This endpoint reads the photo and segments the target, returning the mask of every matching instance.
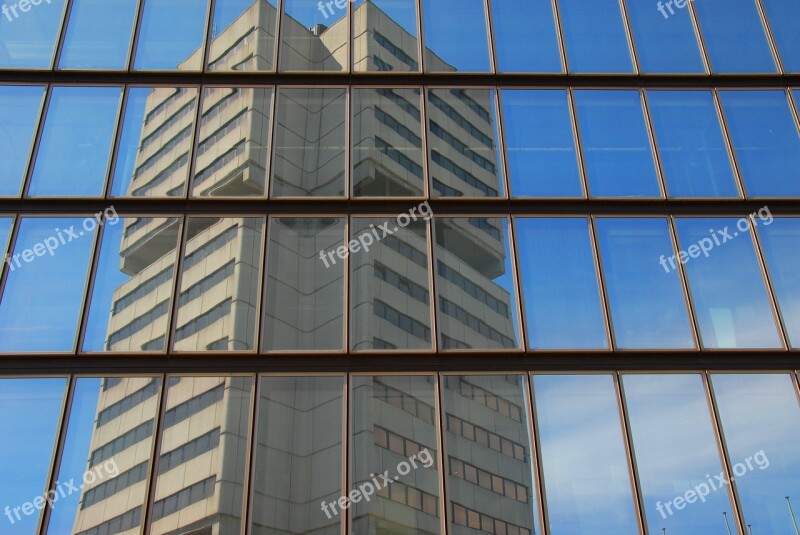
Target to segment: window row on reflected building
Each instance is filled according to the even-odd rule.
[[[397,216],[346,216],[342,215],[245,217],[119,215],[110,207],[101,226],[95,217],[0,217],[0,243],[8,243],[2,266],[4,275],[0,313],[0,353],[185,352],[322,352],[547,351],[793,349],[800,347],[799,217],[773,216],[768,206],[744,217],[570,216],[436,216],[425,203]]]
[[[150,534],[237,535],[245,533],[350,534],[415,533],[465,535],[480,533],[512,535],[610,533],[629,535],[649,533],[780,535],[791,532],[800,495],[800,409],[797,378],[792,372],[765,373],[477,374],[367,374],[0,378],[0,416],[17,439],[0,443],[4,463],[0,473],[0,505],[4,506],[3,532],[12,535],[119,535]],[[21,508],[49,488],[60,497],[49,507]]]
[[[114,4],[100,0],[24,0],[6,7],[0,20],[0,68],[82,70],[207,71],[284,72],[400,72],[659,73],[800,73],[800,9],[793,0],[709,0],[704,3],[600,0],[588,3],[577,0],[306,0],[174,0],[117,0]]]
[[[584,198],[800,198],[800,130],[797,113],[800,89],[573,89],[326,87],[185,87],[1,85],[0,90],[0,159],[0,195],[8,197],[178,197],[277,198],[507,198],[577,199]]]

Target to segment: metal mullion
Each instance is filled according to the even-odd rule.
[[[543,535],[547,533],[547,522],[545,521],[544,492],[541,465],[536,444],[538,434],[535,421],[534,408],[532,400],[532,380],[531,375],[526,372],[518,375],[523,378],[523,393],[525,406],[528,415],[526,419],[529,434],[528,447],[532,464],[531,468],[532,484],[536,490],[537,496],[536,506],[539,513],[538,518],[539,530]]]
[[[111,192],[116,172],[119,156],[120,143],[127,116],[127,110],[129,95],[131,87],[128,83],[122,87],[122,92],[121,101],[119,107],[117,122],[115,128],[114,138],[112,142],[112,146],[104,189],[103,198],[107,200],[112,198]]]
[[[250,442],[245,452],[245,463],[244,478],[242,494],[242,505],[240,535],[249,535],[252,510],[253,489],[255,458],[257,445],[256,432],[258,424],[257,412],[259,407],[261,377],[257,372],[254,376],[254,380],[249,407],[251,411],[248,426],[248,438]]]
[[[681,262],[676,262],[681,283],[684,295],[684,301],[689,319],[696,351],[703,351],[702,336],[697,317],[687,274]],[[666,221],[674,255],[677,257],[681,249],[677,231],[675,224],[674,216],[667,216]]]
[[[419,71],[422,75],[425,71],[424,67],[425,59],[425,51],[423,39],[423,29],[424,31],[422,20],[422,0],[415,0],[414,2],[416,11],[417,43],[417,47]],[[423,98],[424,100],[424,93]]]
[[[142,22],[144,17],[145,5],[149,0],[138,0],[137,12],[134,21],[133,35],[131,40],[127,66],[127,72],[135,72],[134,66],[140,38]]]
[[[725,144],[729,162],[732,168],[733,173],[739,193],[740,199],[746,199],[747,195],[744,181],[727,124],[722,107],[717,88],[710,90],[714,104],[718,120]]]
[[[444,401],[443,384],[445,377],[439,373],[435,373],[434,378],[435,408],[437,420],[437,439],[439,475],[439,485],[441,514],[440,515],[440,530],[441,535],[449,534],[449,501],[448,497],[449,481],[449,466],[446,465],[447,456],[445,455],[447,426]]]
[[[617,350],[617,345],[616,336],[610,309],[608,294],[605,284],[605,278],[601,252],[597,237],[597,232],[595,226],[595,216],[586,216],[590,240],[596,271],[596,278],[605,322],[607,349],[613,352]]]
[[[615,392],[619,409],[627,458],[629,462],[632,488],[635,495],[635,501],[637,516],[639,523],[640,532],[644,534],[649,534],[646,518],[643,492],[639,477],[634,444],[631,428],[624,388],[620,372],[616,372],[614,375]]]
[[[778,46],[771,28],[762,0],[755,0],[755,5],[758,12],[764,34],[773,57],[774,65],[780,74],[786,72],[783,63]]]
[[[201,124],[203,117],[203,110],[205,105],[206,91],[210,88],[205,85],[197,86],[195,117],[192,127],[192,142],[188,150],[188,165],[186,182],[184,186],[183,194],[180,198],[185,199],[194,198],[194,180],[196,168],[196,159],[198,156],[198,150],[201,140]],[[219,86],[220,88],[225,87],[230,88],[229,86]],[[214,89],[218,86],[212,86]]]
[[[566,41],[562,30],[563,26],[562,24],[560,0],[551,0],[551,5],[553,13],[555,27],[556,29],[560,52],[562,65],[562,72],[566,74],[573,72],[570,70]]]
[[[420,98],[420,115],[422,147],[423,187],[423,197],[426,201],[431,199],[431,184],[432,180],[429,162],[428,128],[427,105],[427,88],[424,86],[419,86]]]
[[[799,103],[795,102],[794,94],[792,88],[787,88],[786,90],[788,98],[788,102],[790,107],[790,112],[793,116],[795,125],[797,129],[799,136],[800,134],[800,112],[798,106]]]
[[[492,103],[495,110],[496,124],[495,129],[497,136],[497,148],[496,152],[499,160],[497,167],[498,172],[501,172],[503,176],[499,181],[499,185],[502,185],[504,189],[504,195],[500,198],[511,199],[511,189],[507,163],[507,154],[505,144],[505,132],[503,120],[501,101],[500,95],[501,91],[499,87],[488,90],[494,92],[495,96]]]
[[[497,73],[497,68],[496,52],[494,40],[494,34],[493,19],[490,6],[490,0],[484,0],[484,13],[486,32],[486,37],[488,48],[490,67],[489,72],[493,73]]]
[[[159,473],[159,464],[161,453],[161,443],[164,421],[164,415],[166,411],[169,391],[169,384],[172,374],[162,374],[161,395],[156,413],[154,417],[153,436],[151,455],[150,470],[146,481],[145,494],[142,507],[140,535],[150,535],[152,510],[154,505]]]
[[[705,73],[703,73],[708,75],[711,74],[711,65],[701,28],[698,16],[694,7],[694,1],[687,1],[690,17],[693,27],[695,33],[695,37],[704,67]]]
[[[639,63],[638,54],[636,47],[634,36],[627,11],[625,0],[618,0],[619,8],[629,45],[629,52],[631,56],[632,65],[634,69],[634,74],[641,74]]]
[[[284,6],[285,0],[276,0],[276,14],[275,37],[275,48],[273,57],[275,61],[273,70],[277,76],[281,71],[280,67],[281,53],[283,52],[282,39],[282,34],[284,14]]]
[[[201,66],[200,68],[201,72],[209,72],[210,56],[210,51],[212,40],[212,33],[214,25],[215,13],[217,0],[207,0],[208,4],[206,25],[204,37],[203,52],[201,60]]]
[[[53,84],[48,83],[45,87],[45,92],[37,126],[35,130],[34,139],[29,155],[28,163],[21,190],[20,198],[27,198],[33,174],[35,168],[42,139],[47,119],[50,109],[50,104],[54,88]]]
[[[341,482],[342,488],[340,496],[349,496],[348,490],[351,483],[354,478],[350,471],[354,469],[353,456],[353,445],[350,439],[353,433],[353,424],[350,415],[350,411],[352,384],[352,374],[346,373],[343,378],[342,431],[343,435],[342,440],[342,459]],[[344,510],[340,516],[340,531],[341,535],[347,535],[352,533],[352,506]]]
[[[351,340],[350,310],[351,300],[350,253],[344,259],[342,263],[343,275],[343,302],[344,306],[343,315],[343,341],[342,348],[347,355],[355,350],[350,346]],[[352,214],[347,214],[342,216],[343,222],[343,236],[344,240],[342,245],[349,247],[347,244],[349,243],[353,216]]]
[[[87,277],[84,290],[85,292],[78,318],[78,326],[74,344],[73,353],[79,354],[81,353],[88,323],[94,289],[94,284],[97,271],[99,268],[103,239],[105,236],[105,227],[107,223],[105,218],[103,218],[103,224],[96,227],[96,232],[93,249],[91,249]]]
[[[652,123],[652,118],[650,113],[645,91],[643,88],[639,90],[640,102],[640,106],[642,110],[643,117],[648,134],[648,139],[651,149],[651,157],[656,173],[657,178],[661,192],[661,197],[665,199],[669,198],[666,180],[664,173],[654,127]]]
[[[354,58],[354,51],[353,40],[355,35],[354,28],[355,21],[353,16],[353,1],[348,1],[345,11],[346,24],[347,28],[347,39],[345,45],[347,49],[346,52],[347,62],[344,72],[351,73],[355,71]]]
[[[265,304],[267,300],[267,286],[268,278],[267,271],[269,236],[272,226],[271,222],[273,218],[267,215],[264,221],[261,261],[260,267],[261,269],[258,303],[256,307],[256,321],[257,327],[255,333],[255,352],[257,355],[263,353],[264,342],[265,314]]]
[[[575,149],[583,196],[581,197],[587,200],[591,198],[589,180],[585,162],[576,107],[575,108],[574,87],[568,87],[564,89],[566,93],[568,109],[570,116],[572,131],[573,141],[575,145]]]
[[[174,264],[175,268],[170,308],[170,315],[167,320],[167,330],[165,334],[165,342],[164,353],[167,357],[173,352],[172,347],[177,324],[180,298],[180,293],[182,278],[182,265],[188,239],[188,233],[190,221],[193,216],[183,215],[181,225],[180,239],[176,247],[176,256]]]
[[[514,230],[514,218],[506,215],[504,218],[507,224],[508,231],[507,235],[510,259],[511,268],[512,290],[516,304],[517,312],[517,328],[519,332],[519,344],[522,351],[527,351],[528,346],[527,341],[524,317],[525,313],[522,306],[520,269],[519,268],[519,258],[517,253],[516,238]]]
[[[792,349],[788,334],[787,324],[784,320],[778,300],[778,296],[770,274],[764,252],[758,236],[757,223],[753,213],[747,216],[750,226],[751,242],[755,250],[756,259],[762,272],[762,278],[772,310],[776,328],[782,343],[782,349]]]
[[[345,112],[344,116],[345,126],[344,155],[344,165],[345,171],[344,176],[343,195],[346,200],[352,197],[351,193],[352,181],[352,168],[353,164],[351,154],[351,147],[352,139],[351,130],[353,121],[351,115],[352,111],[351,98],[352,87],[344,87],[345,97]],[[348,1],[348,7],[352,6]]]
[[[530,447],[532,448],[531,457],[537,459],[536,469],[537,469],[536,475],[540,493],[539,498],[541,510],[541,522],[543,531],[543,535],[549,535],[550,530],[549,521],[549,513],[547,507],[544,470],[540,436],[540,432],[536,410],[536,402],[534,384],[534,373],[525,372],[529,384],[528,401],[530,409],[532,432]]]
[[[427,246],[428,262],[430,271],[429,278],[431,300],[431,306],[430,311],[432,320],[431,323],[431,334],[432,342],[431,349],[435,355],[440,353],[438,334],[440,325],[438,311],[438,294],[436,287],[438,260],[436,253],[436,217],[431,217],[426,226],[428,235]]]
[[[793,384],[798,403],[800,405],[800,370],[793,370],[790,374],[792,378],[792,384]]]
[[[50,70],[55,70],[59,68],[64,45],[65,45],[66,35],[70,20],[73,6],[77,0],[67,0],[63,9],[61,22],[57,39],[51,60]]]
[[[2,305],[2,301],[5,296],[5,288],[9,274],[9,268],[13,259],[14,250],[21,224],[22,216],[18,214],[11,215],[12,220],[8,235],[3,246],[6,249],[0,248],[4,255],[0,264],[0,305]]]
[[[265,194],[268,199],[273,199],[273,195],[275,172],[274,174],[276,153],[276,137],[278,130],[278,115],[280,100],[281,100],[280,93],[283,86],[275,85],[272,104],[272,115],[269,127],[269,134],[270,144],[268,152],[268,162],[266,173]]]

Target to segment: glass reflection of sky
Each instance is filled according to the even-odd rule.
[[[42,1],[38,6],[28,5],[28,11],[23,13],[16,2],[5,1],[2,5],[8,5],[9,15],[0,15],[0,68],[27,68],[46,69],[50,67],[66,0],[51,0],[47,2]],[[11,6],[17,7],[18,17],[14,17]]]
[[[423,0],[424,35],[427,61],[426,70],[431,71],[451,70],[438,64],[437,57],[457,71],[466,72],[485,72],[490,70],[491,66],[489,54],[487,28],[483,0]]]
[[[26,169],[44,93],[44,86],[12,86],[0,86],[0,196],[15,196],[19,195]]]
[[[133,29],[138,4],[137,0],[74,0],[71,7],[68,27],[59,63],[59,68],[122,70],[126,68]]]
[[[761,246],[782,317],[784,326],[791,345],[795,348],[800,347],[800,269],[800,218],[779,217],[774,219],[773,223],[768,226],[760,225],[757,230]]]

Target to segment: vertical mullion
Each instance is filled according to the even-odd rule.
[[[693,1],[687,1],[687,8],[689,11],[691,20],[695,34],[705,71],[705,74],[711,74],[711,65],[705,42],[697,13],[696,12]]]
[[[158,480],[161,443],[161,438],[169,391],[170,374],[162,375],[161,395],[156,413],[154,419],[152,449],[150,467],[150,472],[146,481],[145,491],[145,495],[142,506],[143,510],[141,516],[141,528],[140,533],[144,535],[149,535],[151,526],[150,523]]]
[[[122,94],[119,106],[118,116],[114,132],[114,138],[112,141],[111,151],[103,195],[104,199],[108,200],[112,197],[111,192],[117,168],[121,139],[126,120],[128,101],[131,87],[128,83],[122,86]]]
[[[183,191],[182,197],[186,199],[194,197],[194,180],[196,168],[196,159],[198,155],[198,148],[201,141],[200,138],[202,134],[201,129],[201,122],[203,118],[203,110],[205,105],[206,93],[208,86],[202,84],[198,86],[193,86],[197,89],[195,94],[196,104],[194,122],[192,126],[192,140],[187,151],[188,155],[187,176]],[[213,88],[219,88],[217,85]]]
[[[240,535],[249,535],[252,512],[253,490],[253,485],[255,470],[255,462],[257,447],[258,411],[260,404],[261,376],[256,373],[254,379],[254,383],[251,394],[251,401],[249,406],[251,411],[248,427],[249,443],[245,453],[246,457],[244,475],[244,479],[242,495],[243,499],[242,506],[242,523],[240,530]]]
[[[152,0],[138,0],[138,7],[134,23],[133,36],[130,47],[127,69],[129,72],[135,70],[135,62],[141,35],[141,27],[144,16],[145,6],[147,2]]]
[[[264,236],[262,241],[263,245],[260,268],[261,268],[259,293],[258,302],[256,309],[257,318],[256,319],[257,327],[255,333],[255,353],[260,354],[264,352],[264,342],[265,314],[265,304],[267,300],[267,291],[268,277],[267,273],[268,259],[269,234],[272,228],[271,222],[273,218],[267,215],[264,220],[264,225],[263,232]]]
[[[493,20],[490,5],[490,0],[484,0],[484,12],[487,44],[489,49],[490,73],[497,73],[497,67],[496,52],[494,40],[494,35]]]
[[[78,318],[78,325],[74,343],[73,352],[77,354],[81,353],[86,332],[94,289],[94,283],[100,260],[102,244],[105,232],[106,218],[103,216],[103,224],[98,224],[96,228],[96,233],[93,246],[90,252],[89,264],[87,274],[87,279],[84,286],[84,298],[81,305],[81,311]]]
[[[37,162],[39,150],[50,108],[50,103],[52,98],[52,94],[55,88],[52,84],[47,84],[40,115],[36,129],[32,148],[31,149],[25,175],[22,186],[21,195],[24,199],[28,196],[34,170]]]
[[[764,34],[773,57],[774,65],[777,69],[779,73],[785,73],[786,71],[783,65],[779,49],[775,40],[762,0],[755,0],[755,5],[758,12]]]
[[[341,479],[342,491],[340,496],[349,496],[348,489],[353,478],[350,471],[354,463],[351,462],[353,454],[351,439],[353,428],[352,420],[350,417],[350,396],[352,389],[352,374],[346,373],[343,378],[342,435],[342,462]],[[341,535],[346,535],[352,532],[352,507],[346,507],[340,516],[340,531]]]
[[[635,75],[641,74],[638,57],[638,53],[636,47],[632,29],[625,4],[625,0],[618,0],[618,5],[629,46],[629,52],[634,70]]]
[[[519,350],[523,352],[527,351],[528,344],[525,329],[524,314],[522,305],[520,273],[518,266],[518,259],[516,243],[516,236],[514,232],[514,222],[512,216],[502,216],[506,221],[508,230],[507,237],[509,244],[509,250],[511,270],[510,276],[513,286],[511,290],[515,298],[517,313],[517,328],[519,332]]]
[[[737,187],[741,198],[747,198],[746,188],[739,163],[735,151],[731,137],[726,122],[720,99],[718,90],[716,88],[709,90],[711,91],[718,119],[725,143],[726,148],[728,155],[729,162],[732,168]]]
[[[443,382],[447,376],[437,372],[434,376],[436,422],[438,434],[437,439],[439,471],[440,476],[439,478],[440,506],[441,510],[440,519],[440,525],[441,535],[445,535],[449,533],[448,511],[449,507],[448,491],[449,485],[448,476],[449,468],[446,464],[447,455],[445,455],[447,430],[446,425],[446,417],[445,406],[443,402]]]
[[[431,306],[430,312],[432,317],[431,328],[431,333],[432,343],[431,348],[434,353],[440,353],[438,334],[439,329],[438,308],[438,293],[436,289],[437,280],[438,259],[436,253],[436,218],[432,218],[427,223],[428,241],[427,245],[428,261],[430,268],[429,282],[430,284]]]
[[[693,337],[696,349],[703,352],[702,335],[697,318],[689,281],[682,263],[677,261],[677,270],[680,276],[685,299],[684,301],[686,306],[693,333]],[[680,250],[680,242],[675,223],[674,216],[667,216],[667,224],[673,249],[673,252],[676,256]]]
[[[757,226],[754,214],[749,214],[748,219],[750,226],[750,233],[757,261],[762,272],[762,277],[773,314],[773,319],[784,349],[791,349],[791,343],[789,339],[787,326],[778,303],[778,295],[770,275],[766,259],[758,237]]]
[[[583,199],[587,199],[591,196],[589,180],[588,174],[586,168],[578,118],[574,100],[574,88],[569,87],[565,88],[572,129],[573,140],[575,144],[575,151],[580,175]]]
[[[541,464],[541,451],[538,444],[538,428],[537,419],[535,413],[535,403],[533,399],[533,375],[526,372],[523,376],[525,385],[524,392],[526,407],[528,411],[528,424],[530,436],[528,447],[530,448],[530,456],[532,460],[532,475],[534,479],[533,483],[537,489],[537,506],[540,512],[539,521],[539,525],[542,535],[546,535],[549,531],[549,527],[547,518],[543,471]]]
[[[418,36],[417,42],[419,58],[420,73],[424,74],[427,71],[426,66],[426,51],[424,33],[425,28],[424,23],[424,7],[423,7],[425,0],[416,0]],[[425,90],[423,87],[423,99],[425,99]]]
[[[51,58],[51,69],[54,70],[59,68],[62,53],[65,42],[66,35],[74,4],[77,0],[66,0],[66,2],[62,14],[61,22],[55,44],[55,49]]]
[[[500,181],[504,188],[504,198],[508,199],[511,198],[511,189],[508,171],[505,141],[505,133],[502,110],[501,91],[497,85],[488,89],[493,91],[495,95],[492,103],[495,109],[497,140],[497,154],[499,161],[497,166],[498,172],[502,172],[502,177]]]
[[[617,349],[617,345],[616,336],[609,304],[609,300],[605,282],[605,276],[600,248],[596,234],[595,223],[595,216],[588,216],[588,227],[593,256],[596,268],[596,274],[605,321],[606,333],[606,338],[609,350],[614,351]]]
[[[427,110],[427,89],[424,85],[419,87],[420,97],[420,118],[421,128],[420,132],[422,141],[421,147],[422,151],[423,183],[423,198],[427,200],[431,199],[431,185],[430,168],[428,155],[429,149],[428,145]]]
[[[210,55],[210,51],[212,40],[212,34],[215,21],[215,13],[217,0],[207,0],[208,4],[206,25],[204,37],[204,42],[201,46],[203,49],[203,55],[202,53],[200,72],[209,72]]]
[[[637,515],[641,533],[648,534],[648,527],[646,519],[643,493],[639,477],[634,444],[632,436],[631,427],[621,374],[618,371],[614,373],[614,380],[623,431],[623,436],[626,447],[626,453],[630,466],[631,482],[633,486]]]
[[[168,356],[171,354],[174,335],[176,328],[178,317],[180,286],[182,278],[182,269],[183,259],[188,239],[188,227],[192,218],[188,215],[183,215],[181,223],[181,230],[176,248],[175,268],[170,308],[170,314],[167,320],[167,330],[165,334],[165,345],[163,351]]]
[[[5,296],[5,287],[9,276],[9,268],[12,262],[12,258],[22,220],[22,216],[18,214],[13,214],[8,237],[3,245],[6,249],[0,248],[4,255],[0,264],[0,304],[2,304],[2,300]]]
[[[651,146],[651,156],[661,192],[661,196],[664,200],[669,197],[669,191],[663,171],[655,130],[653,126],[645,90],[640,88],[640,106],[642,109],[643,117],[648,134],[648,139]]]

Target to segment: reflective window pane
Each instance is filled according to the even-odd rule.
[[[92,217],[83,220],[79,218],[46,218],[26,217],[21,220],[14,250],[6,259],[8,274],[0,306],[0,352],[72,352],[79,322],[97,220]]]
[[[352,381],[351,423],[352,427],[352,473],[351,492],[363,498],[354,499],[352,505],[352,531],[354,535],[364,535],[387,532],[425,533],[436,535],[440,533],[439,469],[435,411],[434,376],[353,376]],[[374,476],[388,473],[388,482]],[[335,504],[331,504],[335,513],[341,513]]]
[[[256,346],[256,318],[261,277],[263,236],[265,221],[261,218],[220,218],[192,217],[187,222],[187,236],[181,267],[181,276],[174,342],[174,349],[178,351],[222,351],[253,350]]]
[[[760,243],[766,264],[790,345],[796,348],[800,347],[800,272],[797,268],[800,262],[800,218],[778,217],[768,226],[759,226],[757,230]]]
[[[471,217],[467,218],[438,218],[435,222],[435,261],[439,347],[443,349],[515,349],[520,347],[515,286],[508,232],[508,221],[504,218]]]
[[[0,18],[0,68],[9,69],[50,69],[51,63],[59,33],[66,0],[56,0],[44,1],[36,2],[18,2],[8,3]]]
[[[133,67],[138,70],[200,70],[202,66],[207,13],[207,0],[140,0],[145,3],[140,26],[137,49]]]
[[[352,88],[352,123],[353,195],[359,197],[416,197],[424,195],[424,179],[420,89]]]
[[[167,197],[184,196],[186,180],[189,172],[189,162],[192,149],[198,90],[194,88],[178,87],[133,87],[128,90],[126,108],[124,112],[122,128],[113,176],[111,195],[116,196],[151,197]]]
[[[18,196],[26,173],[45,88],[41,86],[17,86],[0,86],[0,145],[0,196]]]
[[[586,172],[591,195],[595,197],[657,197],[661,195],[639,90],[576,90],[574,96]]]
[[[533,349],[608,349],[607,336],[596,265],[588,222],[586,218],[517,218],[515,224],[520,277],[523,294],[529,347]]]
[[[755,91],[738,90],[734,91],[720,91],[720,98],[739,167],[747,194],[756,197],[800,197],[800,182],[797,178],[797,171],[800,167],[800,134],[794,121],[786,94],[782,91]]]
[[[726,512],[732,524],[734,515],[728,489],[717,487],[713,476],[724,472],[702,377],[696,374],[674,375],[630,375],[622,376],[632,441],[635,453],[640,488],[643,496],[645,518],[650,533],[680,533],[688,535],[727,534],[722,513]]]
[[[601,258],[616,346],[623,349],[694,348],[695,344],[687,309],[683,286],[677,266],[667,264],[674,250],[667,220],[662,218],[597,218],[595,222],[598,244]],[[665,262],[658,266],[662,258]]]
[[[800,404],[790,374],[716,374],[711,376],[722,428],[738,493],[746,524],[753,526],[753,533],[791,533],[797,529],[798,499],[800,495],[800,455],[797,445],[800,441]]]
[[[646,95],[669,197],[738,197],[739,195],[712,92],[701,91],[649,90]]]
[[[632,30],[640,70],[644,73],[704,73],[705,69],[700,52],[699,46],[687,0],[678,0],[674,2],[650,2],[638,0],[626,1],[625,3]],[[659,14],[654,13],[654,6]]]
[[[122,88],[116,87],[62,87],[53,87],[28,195],[33,196],[102,196],[109,164]]]
[[[633,73],[633,67],[628,40],[618,0],[598,0],[591,2],[580,0],[559,0],[558,4],[567,61],[569,71],[579,73]]]
[[[800,27],[798,23],[800,19],[800,4],[790,0],[762,0],[765,12],[783,65],[784,71],[796,73],[800,71]]]
[[[134,24],[138,6],[138,0],[118,0],[112,3],[105,0],[74,0],[71,7],[67,31],[59,62],[60,69],[95,69],[124,70],[127,66]]]
[[[554,535],[580,535],[588,533],[608,533],[631,535],[639,533],[631,484],[629,463],[626,454],[614,382],[612,375],[536,375],[533,379],[536,408],[550,533]]]
[[[563,72],[552,4],[550,0],[506,0],[498,2],[490,2],[495,50],[498,72]]]
[[[754,248],[747,219],[719,218],[676,218],[675,223],[678,233],[680,251],[677,256],[677,261],[683,263],[692,298],[703,348],[777,348],[782,346],[776,327],[773,312],[767,293],[764,279]],[[768,226],[772,221],[772,215],[754,219],[759,224]]]
[[[345,219],[332,217],[304,218],[279,217],[270,219],[269,226],[266,265],[266,289],[263,308],[263,350],[342,350],[344,343],[344,299],[345,261],[333,253],[343,247],[345,236]]]
[[[179,218],[129,217],[125,218],[109,217],[105,223],[89,308],[89,313],[82,349],[86,351],[163,351],[166,346],[166,337],[172,305],[173,281],[180,237],[181,224]]]
[[[347,90],[339,88],[280,88],[277,104],[275,138],[275,156],[273,161],[272,196],[307,197],[326,197],[345,196],[345,164],[346,110]]]
[[[276,0],[215,0],[208,68],[213,71],[238,71],[242,72],[263,71],[271,71],[275,69],[274,61],[277,17]]]
[[[483,0],[422,0],[425,50],[426,72],[485,72],[491,70],[485,8]]]
[[[347,17],[348,3],[340,0],[333,2],[320,2],[316,0],[283,0],[283,15],[280,28],[281,42],[279,52],[280,56],[279,71],[317,71],[340,72],[348,70],[349,58]]]
[[[582,197],[583,193],[567,92],[563,90],[502,90],[501,97],[507,161],[512,197]]]
[[[420,67],[418,46],[416,0],[355,0],[353,4],[353,21],[354,63],[353,67],[355,71],[369,71],[420,72]]]

